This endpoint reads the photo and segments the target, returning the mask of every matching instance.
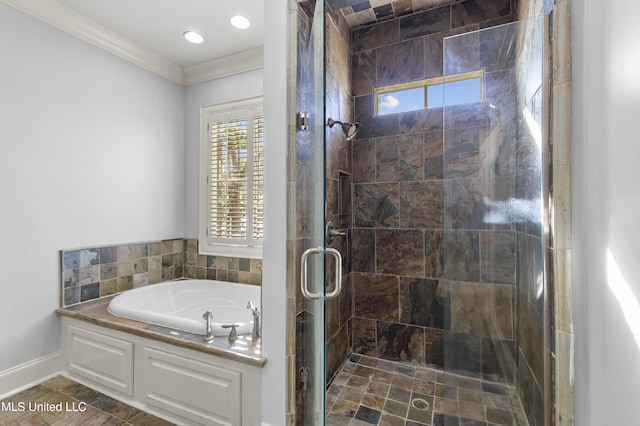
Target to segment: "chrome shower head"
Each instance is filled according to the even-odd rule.
[[[330,129],[336,124],[340,124],[344,133],[346,136],[347,140],[352,140],[355,136],[358,130],[359,123],[341,122],[328,117],[327,125]]]

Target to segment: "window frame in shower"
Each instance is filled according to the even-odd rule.
[[[439,85],[443,86],[448,83],[463,81],[468,80],[479,79],[480,84],[479,91],[479,99],[472,102],[480,102],[484,100],[484,69],[474,71],[444,76],[397,84],[374,88],[374,116],[382,116],[402,112],[415,111],[423,109],[435,108],[445,106],[458,105],[456,104],[445,104],[434,106],[429,106],[429,98],[428,93],[430,87],[434,87]],[[382,114],[379,112],[381,100],[381,96],[419,88],[424,89],[423,96],[423,107],[414,109],[394,112],[389,112]]]

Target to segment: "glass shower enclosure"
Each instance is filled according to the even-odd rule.
[[[488,393],[494,384],[512,389],[512,396],[521,402],[529,425],[545,425],[550,417],[549,308],[546,269],[548,176],[546,46],[548,22],[543,18],[506,24],[445,38],[443,44],[441,100],[433,108],[385,116],[384,121],[400,120],[400,134],[424,134],[425,148],[434,150],[419,179],[397,182],[398,189],[428,190],[429,194],[392,194],[384,202],[407,199],[411,210],[397,206],[401,218],[392,229],[371,229],[372,235],[399,235],[402,241],[389,241],[389,250],[413,244],[410,252],[397,250],[389,255],[396,260],[369,272],[391,277],[408,286],[401,295],[398,320],[365,318],[375,326],[367,355],[395,361],[389,347],[409,357],[408,362],[435,369],[460,384],[470,379]],[[290,272],[289,310],[292,341],[289,354],[295,361],[290,368],[289,411],[295,413],[296,425],[322,425],[326,423],[326,388],[334,373],[336,353],[358,353],[353,323],[359,319],[355,291],[366,291],[366,285],[346,279],[338,307],[345,331],[344,351],[327,351],[327,341],[339,333],[327,332],[336,322],[331,296],[339,297],[341,277],[351,277],[352,262],[361,257],[355,243],[338,243],[339,251],[328,247],[327,222],[337,216],[349,239],[361,227],[348,205],[339,217],[327,210],[335,191],[351,204],[360,195],[347,174],[339,176],[338,190],[327,185],[327,96],[332,96],[326,73],[327,12],[324,0],[308,0],[295,3],[296,75],[295,102],[297,114],[289,161],[289,266]],[[481,78],[481,100],[460,103],[447,82],[468,74]],[[360,137],[375,145],[380,137],[373,130],[377,117],[362,119]],[[474,402],[459,400],[457,416],[473,419]]]
[[[548,166],[546,108],[548,98],[545,77],[545,17],[529,21],[515,22],[444,39],[444,77],[475,71],[482,71],[483,101],[467,104],[457,104],[454,89],[449,96],[445,85],[443,104],[443,142],[444,222],[441,252],[443,263],[441,281],[444,285],[449,324],[445,325],[443,361],[445,371],[461,376],[513,387],[531,424],[543,425],[548,414],[549,382],[549,305],[545,263],[546,225]]]

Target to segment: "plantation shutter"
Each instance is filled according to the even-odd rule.
[[[263,177],[264,165],[263,159],[264,151],[263,117],[261,108],[252,108],[209,116],[208,130],[210,143],[209,148],[209,172],[208,176],[209,196],[209,210],[210,214],[207,231],[209,242],[216,244],[231,244],[249,246],[261,246],[263,235],[263,207],[264,181]]]
[[[263,229],[264,211],[263,207],[264,191],[264,135],[263,131],[264,125],[264,119],[261,113],[253,117],[253,130],[254,134],[253,153],[253,163],[252,167],[253,171],[253,186],[252,190],[253,202],[253,226],[252,230],[253,234],[253,240],[262,241],[263,237]]]

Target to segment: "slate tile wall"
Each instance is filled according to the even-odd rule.
[[[198,254],[197,239],[175,239],[61,250],[61,271],[62,293],[61,308],[90,300],[111,295],[134,288],[181,278],[216,280],[261,285],[262,260],[256,259],[202,255]]]
[[[325,168],[326,184],[326,205],[325,209],[326,219],[332,221],[335,227],[345,232],[346,236],[337,236],[329,246],[339,250],[343,258],[342,270],[343,290],[337,298],[327,300],[325,313],[327,346],[327,379],[330,380],[338,371],[350,354],[350,322],[352,315],[352,288],[350,271],[352,262],[351,249],[351,232],[353,219],[352,186],[352,170],[351,141],[347,141],[339,125],[332,128],[325,127],[325,140],[326,160]],[[343,17],[328,9],[326,21],[326,65],[325,80],[326,88],[325,99],[326,117],[343,122],[354,122],[352,89],[351,60],[352,53],[351,32]],[[327,262],[326,273],[330,290],[335,282],[333,258]]]
[[[443,38],[514,20],[510,0],[495,2],[462,2],[354,29],[352,67],[355,116],[361,125],[357,140],[353,142],[353,208],[352,271],[354,306],[352,325],[353,351],[390,360],[435,365],[470,376],[514,384],[515,380],[515,262],[516,243],[514,222],[485,219],[492,207],[484,202],[507,203],[514,194],[515,159],[514,94],[502,86],[512,81],[514,53],[508,49],[515,34],[507,31],[494,35],[475,33],[467,38],[450,39],[465,55],[447,58],[449,65],[444,73],[458,73],[484,68],[487,102],[453,107],[428,109],[381,116],[374,116],[373,88],[443,75]],[[505,42],[497,54],[488,46],[495,46],[496,39]]]

